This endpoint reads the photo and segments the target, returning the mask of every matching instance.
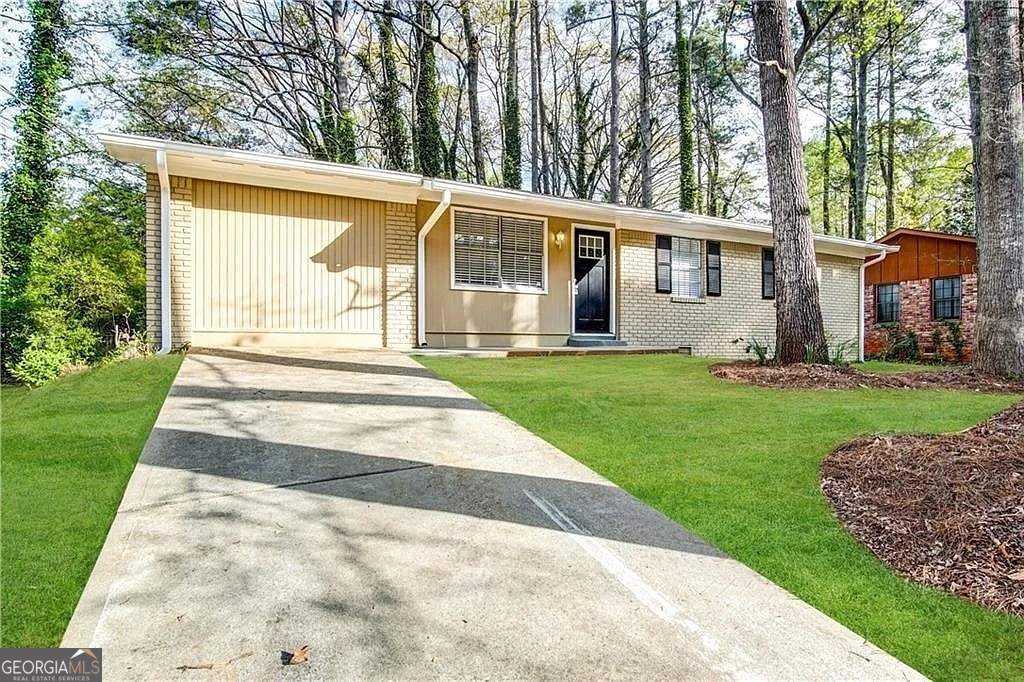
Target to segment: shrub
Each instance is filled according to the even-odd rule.
[[[767,340],[763,341],[755,338],[749,341],[745,349],[745,353],[750,353],[756,356],[758,364],[763,366],[770,364],[773,359],[773,353],[770,345]]]
[[[931,334],[931,338],[936,361],[941,361],[944,359],[942,353],[942,330],[940,326],[934,325]]]
[[[840,367],[845,367],[849,366],[851,361],[848,356],[853,355],[858,342],[855,338],[849,340],[836,344],[832,356],[833,364]]]
[[[946,320],[944,323],[948,332],[949,343],[953,347],[955,359],[959,362],[964,362],[966,344],[962,332],[961,324],[952,320]]]
[[[11,374],[18,380],[35,387],[57,378],[73,367],[83,365],[93,358],[99,345],[98,339],[92,331],[80,326],[72,327],[54,325],[49,328],[32,335],[17,364],[13,367]]]

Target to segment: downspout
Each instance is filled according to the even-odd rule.
[[[158,149],[156,153],[157,172],[160,185],[160,307],[161,314],[160,343],[158,354],[168,354],[171,350],[171,309],[170,280],[171,276],[169,220],[170,216],[170,186],[165,149]]]
[[[426,347],[425,314],[425,239],[442,215],[451,206],[451,190],[445,190],[440,201],[418,232],[417,241],[417,347]]]
[[[865,272],[867,267],[881,262],[887,257],[888,251],[884,249],[880,254],[873,259],[863,262],[860,268],[859,295],[859,345],[858,362],[864,362],[865,358],[865,317],[864,304]]]

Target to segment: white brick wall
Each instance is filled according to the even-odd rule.
[[[192,329],[193,268],[192,263],[192,178],[172,176],[170,182],[171,307],[172,347],[178,348],[190,342]],[[147,177],[146,213],[146,257],[147,279],[146,310],[147,335],[152,342],[158,345],[160,340],[161,317],[160,294],[161,249],[160,228],[160,187],[158,177],[150,173]]]
[[[383,345],[394,348],[412,348],[416,341],[416,205],[390,202],[386,205],[385,226],[384,311]]]
[[[697,301],[684,301],[655,291],[655,234],[623,230],[617,234],[619,258],[619,337],[633,345],[662,345],[691,347],[695,355],[738,358],[749,357],[744,350],[749,339],[768,340],[774,348],[775,314],[774,301],[763,299],[761,293],[761,246],[725,242],[721,244],[722,276],[722,296],[705,297]],[[826,328],[833,337],[833,343],[857,338],[859,261],[820,255],[823,316]]]

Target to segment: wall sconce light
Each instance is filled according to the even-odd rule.
[[[560,251],[563,247],[565,240],[565,234],[563,230],[558,230],[555,234],[555,244]]]

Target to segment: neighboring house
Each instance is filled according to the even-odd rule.
[[[771,228],[743,222],[542,195],[403,173],[121,135],[102,135],[101,140],[112,157],[143,166],[149,172],[147,206],[148,322],[164,349],[185,344],[368,347],[552,346],[600,343],[668,346],[701,355],[743,357],[746,341],[774,339],[774,265]],[[861,330],[860,305],[864,260],[895,248],[835,237],[816,236],[815,245],[825,324],[835,342],[859,343]]]
[[[883,355],[897,332],[913,331],[917,336],[921,351],[927,355],[936,353],[932,337],[936,329],[942,336],[938,353],[946,360],[958,359],[951,336],[958,328],[963,339],[963,360],[970,359],[973,339],[977,284],[975,269],[976,257],[976,238],[935,232],[904,229],[898,229],[879,239],[879,244],[900,246],[899,251],[866,268],[864,301],[865,305],[866,351],[869,355]]]

